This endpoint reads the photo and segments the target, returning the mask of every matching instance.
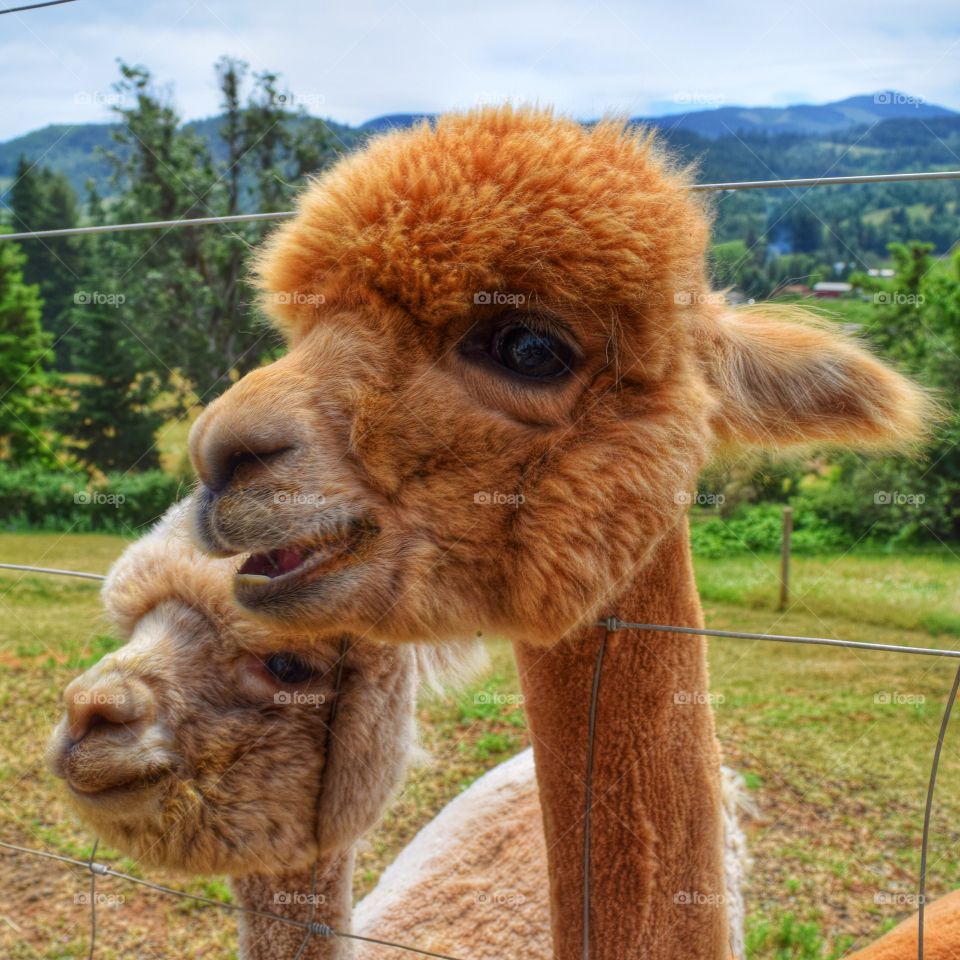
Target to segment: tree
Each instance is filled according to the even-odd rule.
[[[921,319],[921,308],[925,299],[921,289],[930,270],[932,245],[914,241],[907,244],[891,243],[887,248],[893,262],[894,276],[889,279],[870,276],[861,272],[851,274],[850,283],[871,294],[877,307],[866,333],[884,353],[917,371],[923,366],[921,356],[929,345],[923,334]]]
[[[42,302],[37,286],[24,283],[23,268],[25,257],[14,243],[6,242],[0,245],[0,458],[17,466],[32,461],[51,466],[56,460],[55,440],[45,426],[46,417],[51,403],[48,391],[50,385],[44,366],[51,358],[50,337],[41,327]]]
[[[924,449],[922,458],[887,458],[866,463],[851,455],[842,456],[833,485],[812,506],[839,526],[891,542],[930,541],[950,542],[960,539],[960,380],[960,250],[944,265],[931,261],[931,244],[914,242],[888,245],[895,265],[896,277],[888,280],[857,274],[851,279],[863,289],[874,292],[873,318],[864,331],[879,349],[919,381],[936,389],[943,413],[931,443]]]
[[[84,336],[78,343],[75,357],[78,369],[87,375],[73,387],[75,409],[63,418],[64,427],[74,439],[74,453],[89,465],[104,471],[140,471],[159,467],[159,458],[155,443],[156,432],[169,417],[170,411],[157,404],[162,385],[160,378],[146,367],[141,346],[123,318],[123,307],[107,301],[101,303],[78,306],[74,319]],[[109,298],[111,294],[100,293],[102,297]]]
[[[42,320],[44,328],[52,334],[57,370],[69,370],[71,365],[70,349],[71,343],[69,313],[75,293],[81,285],[85,266],[83,255],[85,242],[83,238],[70,237],[24,241],[26,259],[23,270],[25,282],[37,285],[44,303]],[[64,175],[30,163],[22,155],[18,162],[9,195],[12,223],[16,231],[34,231],[76,226],[79,214],[76,195]]]
[[[90,466],[105,471],[142,471],[160,466],[155,443],[155,433],[173,412],[173,405],[158,402],[167,377],[155,372],[162,365],[138,330],[139,318],[129,307],[123,284],[110,274],[110,266],[121,253],[122,241],[111,235],[89,238],[91,270],[87,277],[87,289],[78,293],[68,316],[74,333],[73,354],[75,370],[81,375],[70,388],[72,404],[58,417],[58,425],[72,440],[71,451]],[[91,219],[102,223],[106,213],[100,196],[91,188],[88,202]]]
[[[286,104],[292,99],[278,91],[276,74],[258,74],[246,102],[242,96],[248,66],[225,57],[216,65],[223,110],[220,147],[214,152],[194,131],[183,126],[167,95],[156,87],[148,70],[121,64],[118,149],[109,154],[118,196],[110,215],[118,220],[159,220],[232,215],[246,210],[273,209],[289,203],[287,173],[298,164],[288,126],[297,116]],[[253,307],[255,298],[245,282],[243,265],[250,248],[262,237],[262,224],[241,224],[227,228],[175,229],[159,236],[130,234],[115,248],[125,300],[157,358],[156,373],[166,379],[174,369],[186,379],[200,398],[208,399],[230,386],[233,378],[257,366],[274,343]]]

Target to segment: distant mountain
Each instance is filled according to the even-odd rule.
[[[692,131],[702,137],[713,139],[734,134],[760,132],[774,135],[782,133],[822,134],[893,119],[927,119],[960,115],[954,111],[896,91],[883,91],[819,105],[804,104],[782,107],[727,106],[651,117],[632,117],[631,122]],[[423,119],[434,119],[435,114],[400,113],[381,116],[368,121],[358,128],[365,132],[381,132],[388,129],[408,127]]]
[[[101,194],[109,194],[111,166],[102,155],[103,149],[122,154],[125,148],[115,143],[111,136],[117,125],[108,123],[73,125],[50,125],[0,144],[0,199],[15,170],[20,156],[25,156],[66,175],[71,184],[81,197],[85,194],[87,182],[93,180]],[[207,141],[216,159],[224,159],[226,147],[219,133],[224,118],[215,116],[188,122],[185,126]],[[338,146],[349,150],[367,135],[358,129],[332,121],[309,117],[299,122],[321,125],[333,133]]]
[[[850,172],[931,168],[957,165],[954,153],[960,141],[960,113],[891,91],[860,96],[821,105],[798,105],[787,107],[726,107],[652,118],[633,118],[660,128],[668,141],[688,159],[700,161],[701,175],[710,179],[763,179],[776,169],[779,176],[801,176],[828,166],[836,172],[851,164]],[[88,180],[93,180],[103,196],[110,194],[109,167],[98,148],[118,149],[111,139],[113,124],[50,125],[0,144],[0,198],[9,182],[21,154],[64,173],[82,197]],[[381,116],[354,127],[310,117],[296,122],[318,125],[333,131],[338,149],[349,150],[372,135],[393,128],[405,128],[434,114],[404,113]],[[209,143],[215,158],[223,158],[225,147],[219,133],[223,118],[209,117],[186,124]],[[874,147],[868,156],[863,153],[867,143]]]
[[[820,105],[800,104],[781,108],[729,106],[650,118],[633,118],[637,121],[667,128],[688,130],[711,139],[739,133],[796,134],[823,134],[894,119],[923,120],[960,115],[956,112],[895,91],[885,91],[876,94],[862,95]]]

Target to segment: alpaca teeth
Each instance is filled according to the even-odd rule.
[[[271,578],[265,575],[258,574],[238,573],[235,575],[237,582],[242,583],[250,584],[250,585],[270,582]]]

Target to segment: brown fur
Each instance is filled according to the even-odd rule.
[[[925,960],[956,960],[960,955],[960,890],[950,893],[928,905],[925,912],[924,953]],[[917,956],[918,918],[916,914],[904,920],[872,944],[851,954],[847,960],[912,960]]]
[[[257,267],[265,304],[291,342],[289,355],[241,380],[206,411],[193,428],[190,450],[202,483],[195,516],[197,542],[222,555],[312,544],[331,536],[350,548],[316,570],[259,585],[237,580],[237,599],[272,622],[310,625],[320,639],[347,630],[386,641],[449,640],[479,630],[507,634],[518,650],[543,799],[558,957],[580,956],[582,807],[588,689],[600,633],[591,625],[601,613],[686,625],[700,623],[701,613],[691,574],[684,516],[698,473],[713,451],[722,446],[832,443],[895,447],[918,437],[929,406],[920,392],[853,343],[798,312],[728,312],[708,290],[704,268],[708,218],[685,173],[671,165],[650,137],[608,122],[589,129],[544,110],[483,109],[381,137],[316,181],[304,194],[297,215],[267,241]],[[720,958],[726,941],[722,910],[694,906],[681,909],[670,898],[687,890],[712,902],[722,887],[718,793],[719,757],[708,707],[673,708],[673,692],[707,690],[703,643],[685,636],[627,634],[612,640],[604,673],[596,769],[594,958]],[[486,292],[522,297],[526,325],[564,338],[575,357],[571,373],[551,383],[520,382],[463,352],[471,334],[505,320]],[[478,492],[507,500],[476,503]]]

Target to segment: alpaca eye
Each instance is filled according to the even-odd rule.
[[[524,381],[545,383],[562,380],[575,367],[578,356],[576,348],[561,332],[552,332],[551,327],[562,323],[518,310],[512,310],[495,316],[478,319],[458,346],[461,355],[470,361],[502,375],[507,374]]]
[[[573,357],[569,346],[559,338],[549,333],[539,332],[521,324],[505,327],[497,333],[493,343],[493,356],[497,362],[513,372],[529,378],[542,379],[556,378],[569,371]]]
[[[305,682],[314,676],[314,671],[311,665],[291,653],[279,653],[271,656],[264,661],[264,665],[273,678],[282,683],[293,684]]]

